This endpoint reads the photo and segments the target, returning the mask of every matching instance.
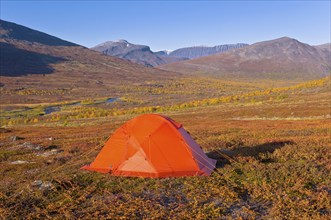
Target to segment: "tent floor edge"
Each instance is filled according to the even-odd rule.
[[[118,176],[135,177],[154,178],[163,178],[180,177],[184,177],[203,176],[208,176],[211,174],[208,174],[202,171],[185,171],[167,172],[152,173],[142,172],[123,171],[118,171],[118,170],[111,173],[112,176]]]
[[[82,167],[81,166],[80,170],[97,171],[95,172],[104,173],[111,173],[112,169],[111,171],[111,168],[99,168],[91,167],[90,165],[86,165]]]

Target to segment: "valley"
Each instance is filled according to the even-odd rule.
[[[328,208],[330,201],[330,144],[330,109],[329,103],[330,79],[325,79],[320,82],[314,82],[273,93],[243,95],[243,99],[235,99],[213,104],[204,104],[164,110],[149,108],[141,110],[127,106],[127,111],[106,113],[98,115],[100,109],[93,107],[77,107],[43,116],[36,116],[36,120],[5,126],[1,131],[1,168],[2,172],[1,197],[3,204],[2,215],[52,218],[66,215],[70,218],[92,218],[96,217],[113,218],[120,214],[126,218],[141,218],[145,216],[156,218],[174,217],[187,218],[195,217],[202,218],[244,218],[309,217],[322,219],[330,214]],[[106,139],[123,123],[139,114],[149,112],[165,114],[182,123],[209,156],[218,160],[218,167],[210,177],[191,177],[156,179],[116,177],[78,170],[85,164],[90,163],[102,147]],[[229,161],[217,153],[219,150],[235,160]],[[41,146],[35,149],[26,146]],[[16,178],[24,172],[24,177]],[[13,141],[12,136],[20,137]],[[21,164],[13,164],[22,160]],[[135,206],[139,201],[140,207]]]
[[[26,218],[33,219],[148,219],[330,219],[331,161],[330,63],[328,57],[331,45],[311,46],[290,38],[284,38],[248,45],[228,51],[198,58],[160,65],[156,68],[100,53],[70,42],[9,22],[1,20],[0,36],[1,61],[0,100],[0,208],[0,217],[6,219]],[[91,163],[114,131],[127,121],[139,115],[148,113],[165,115],[182,124],[209,157],[217,160],[216,168],[210,176],[199,176],[171,178],[150,178],[120,177],[80,170],[82,166]]]

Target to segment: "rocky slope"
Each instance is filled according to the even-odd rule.
[[[247,46],[247,44],[236,44],[222,45],[211,47],[201,46],[181,48],[174,51],[160,51],[154,52],[147,46],[143,45],[139,45],[133,44],[125,40],[119,40],[117,41],[108,41],[91,48],[91,49],[102,53],[107,55],[114,56],[124,59],[129,60],[135,63],[142,64],[146,66],[156,66],[186,60],[207,56],[212,54],[221,53],[230,50]]]
[[[102,53],[106,55],[114,56],[131,61],[135,63],[141,64],[147,66],[156,66],[167,63],[179,61],[184,59],[172,58],[168,58],[161,55],[161,56],[151,51],[149,47],[144,45],[138,45],[130,43],[125,40],[119,40],[117,41],[108,41],[91,48],[91,49]]]
[[[215,54],[225,52],[230,50],[248,46],[248,44],[240,43],[236,44],[232,44],[220,45],[212,47],[202,46],[198,46],[182,48],[173,51],[168,54],[168,56],[175,57],[185,58],[189,59],[193,59],[201,57]]]

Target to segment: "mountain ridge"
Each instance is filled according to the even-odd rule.
[[[91,49],[100,52],[107,55],[114,56],[147,66],[157,66],[180,61],[196,58],[213,54],[220,53],[230,50],[239,48],[249,45],[243,43],[233,44],[219,45],[211,47],[205,46],[197,46],[180,48],[173,51],[169,51],[165,50],[153,52],[149,46],[131,43],[126,40],[121,39],[114,41],[107,41],[99,44],[89,49]]]
[[[5,39],[13,39],[30,42],[33,43],[38,43],[50,46],[82,46],[77,44],[76,44],[45,33],[26,27],[22,25],[0,19],[0,38]]]
[[[182,73],[210,74],[216,76],[223,77],[248,78],[252,79],[257,78],[267,78],[272,79],[277,78],[292,79],[296,78],[309,79],[313,79],[326,76],[330,71],[330,63],[328,59],[329,51],[322,50],[288,37],[283,37],[277,39],[259,42],[251,45],[226,52],[181,62],[159,66],[162,69],[176,71]]]
[[[131,62],[140,64],[151,67],[154,66],[167,63],[168,62],[152,52],[149,46],[144,45],[132,44],[125,40],[119,40],[115,41],[107,41],[97,45],[89,49],[100,52],[103,54],[117,57],[131,61]]]
[[[193,59],[201,57],[215,54],[220,53],[239,48],[244,47],[250,45],[248,44],[242,43],[239,43],[235,44],[228,44],[212,46],[196,46],[180,48],[173,51],[169,53],[169,56],[180,57],[188,58],[189,59]]]

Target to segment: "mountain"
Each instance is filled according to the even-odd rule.
[[[232,44],[220,45],[212,47],[202,46],[198,46],[182,48],[173,51],[168,54],[168,56],[175,57],[185,58],[189,59],[193,59],[201,57],[215,54],[225,52],[230,50],[248,46],[248,44],[240,43],[236,44]]]
[[[106,55],[114,56],[131,61],[131,62],[141,64],[147,66],[156,66],[167,63],[179,61],[184,59],[172,58],[168,58],[156,53],[152,52],[148,46],[132,44],[125,40],[120,40],[116,41],[108,41],[91,48],[91,49],[102,53]]]
[[[2,103],[31,103],[43,100],[47,102],[53,101],[66,100],[95,96],[114,96],[124,90],[123,86],[129,86],[140,82],[145,83],[146,81],[165,80],[178,75],[178,74],[153,68],[149,68],[118,58],[104,55],[81,46],[58,38],[23,26],[2,20],[0,20],[0,73],[1,99]],[[29,98],[20,94],[29,92]]]
[[[211,74],[216,76],[232,78],[263,79],[297,79],[301,80],[308,79],[312,79],[327,76],[330,72],[331,67],[330,60],[330,53],[324,50],[309,45],[287,37],[283,37],[278,39],[256,43],[255,44],[226,52],[200,58],[161,66],[159,68],[166,70],[170,70],[184,73]]]
[[[170,51],[164,50],[155,52],[151,51],[150,47],[143,45],[132,44],[125,40],[119,40],[117,41],[108,41],[91,48],[91,49],[102,53],[107,55],[114,56],[124,59],[129,60],[135,63],[142,64],[146,66],[155,66],[192,59],[213,54],[219,53],[238,48],[243,47],[249,44],[241,44],[243,43],[235,44],[221,45],[212,47],[200,46],[181,48],[174,51]]]

